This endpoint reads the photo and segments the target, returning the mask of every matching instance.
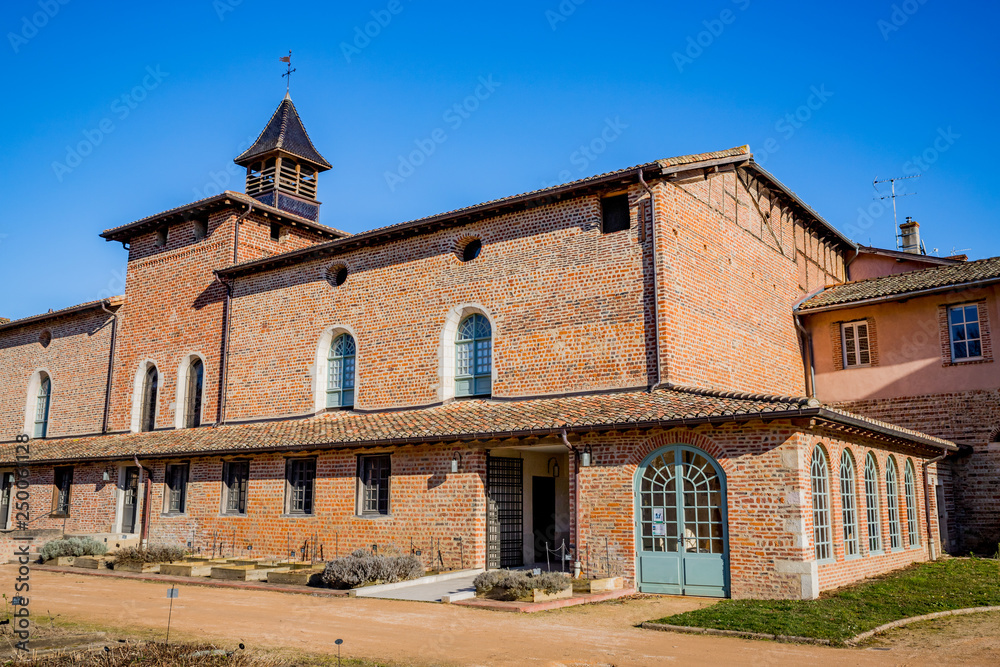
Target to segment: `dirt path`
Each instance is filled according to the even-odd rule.
[[[706,600],[676,598],[642,599],[526,615],[488,611],[430,603],[318,597],[267,592],[183,586],[174,605],[172,636],[221,642],[230,645],[242,640],[250,646],[279,647],[309,653],[335,653],[334,638],[344,638],[345,655],[397,661],[407,665],[524,665],[557,666],[693,664],[746,665],[790,665],[835,664],[842,665],[992,664],[997,643],[967,642],[960,645],[891,644],[872,649],[840,649],[655,632],[632,627],[639,622],[702,606]],[[33,613],[60,615],[63,619],[127,629],[145,635],[162,637],[167,615],[166,584],[35,571],[31,578],[31,606]],[[11,566],[0,566],[0,581],[10,582],[16,576]]]

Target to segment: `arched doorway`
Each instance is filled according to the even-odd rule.
[[[726,484],[724,472],[715,460],[702,450],[686,445],[673,445],[659,449],[648,456],[637,469],[635,480],[637,584],[641,592],[722,597],[729,597],[728,529],[726,506]]]

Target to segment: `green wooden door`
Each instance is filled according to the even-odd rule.
[[[637,470],[635,486],[637,566],[637,579],[640,592],[723,597],[729,596],[728,540],[725,479],[723,471],[714,460],[703,451],[684,445],[675,445],[658,450],[649,456]]]

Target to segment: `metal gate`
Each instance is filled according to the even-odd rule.
[[[523,565],[523,460],[519,458],[494,457],[487,456],[487,563],[489,568],[499,568],[515,567]]]

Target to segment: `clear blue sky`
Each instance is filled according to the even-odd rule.
[[[81,0],[6,0],[0,9],[5,98],[0,173],[0,316],[22,317],[124,291],[125,250],[98,237],[99,232],[216,192],[216,183],[242,191],[242,177],[231,161],[266,122],[285,92],[278,58],[293,50],[292,95],[315,143],[335,168],[319,181],[323,223],[356,232],[663,157],[750,145],[765,166],[840,229],[859,242],[895,247],[891,211],[859,222],[859,209],[873,205],[872,179],[922,173],[901,186],[917,195],[899,199],[900,215],[918,218],[929,251],[964,251],[976,258],[1000,254],[996,187],[998,60],[995,31],[1000,15],[996,3],[924,1],[886,2],[766,3],[760,0],[717,0],[695,3],[614,3],[592,0],[488,3],[369,0],[349,3],[278,3],[259,0],[178,0],[168,3],[105,3]],[[399,163],[439,130],[433,153],[415,156],[413,174]],[[469,111],[445,113],[478,91]],[[86,156],[66,155],[82,142]]]

